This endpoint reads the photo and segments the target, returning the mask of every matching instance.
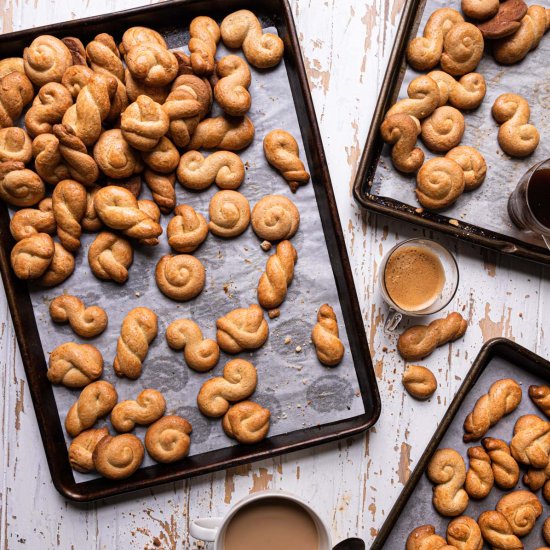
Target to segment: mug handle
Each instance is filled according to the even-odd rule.
[[[219,517],[213,518],[202,518],[194,520],[190,523],[190,534],[193,538],[209,542],[215,541],[219,531],[219,529],[223,522],[223,518]]]
[[[394,332],[404,316],[403,315],[390,306],[387,319],[384,326],[384,332],[389,333]]]

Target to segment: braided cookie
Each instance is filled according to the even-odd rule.
[[[170,463],[175,462],[184,458],[188,455],[190,446],[190,435],[192,432],[192,425],[185,419],[175,415],[169,415],[161,418],[151,425],[147,430],[145,437],[145,444],[148,454],[156,461],[162,463]]]
[[[525,157],[531,154],[537,148],[540,141],[540,134],[534,125],[529,124],[530,114],[530,108],[528,102],[521,96],[516,94],[506,93],[500,95],[495,101],[492,108],[492,114],[497,123],[501,125],[498,132],[498,141],[500,146],[504,152],[513,157]]]
[[[550,422],[545,421],[535,415],[524,415],[517,420],[514,429],[514,435],[510,444],[511,455],[520,463],[539,469],[545,469],[548,465],[550,461]]]
[[[464,117],[460,111],[453,107],[445,105],[437,108],[430,116],[423,120],[421,127],[421,136],[424,143],[429,150],[436,152],[446,152],[459,144],[463,136],[465,128]]]
[[[0,79],[0,128],[12,127],[20,116],[25,106],[32,101],[34,94],[33,86],[29,79],[25,75],[18,72],[13,72]]]
[[[82,473],[88,473],[94,471],[95,467],[93,461],[93,452],[100,440],[109,435],[108,428],[104,427],[103,428],[91,429],[85,431],[79,434],[76,438],[72,440],[68,450],[70,464],[73,469]]]
[[[137,239],[145,239],[157,237],[163,232],[161,226],[138,208],[137,200],[131,192],[124,188],[117,186],[110,185],[97,191],[94,200],[94,204],[97,214],[105,225],[113,229],[118,230],[129,237]]]
[[[543,512],[542,506],[538,498],[531,491],[523,490],[517,490],[503,496],[498,502],[495,509],[505,517],[510,525],[514,534],[520,537],[528,535],[533,529],[538,518]]]
[[[79,182],[72,180],[64,180],[57,184],[53,191],[52,200],[53,211],[57,227],[57,234],[62,245],[68,250],[74,252],[80,248],[80,239],[82,230],[81,226],[81,222],[86,212],[87,206],[87,194],[85,189]]]
[[[36,86],[40,87],[51,82],[61,82],[62,77],[66,69],[73,64],[71,52],[63,42],[54,36],[46,35],[41,35],[34,39],[30,46],[24,49],[23,54],[25,73]]]
[[[299,211],[291,200],[281,195],[267,195],[257,202],[252,211],[251,219],[252,227],[255,233],[259,238],[270,241],[278,241],[292,238],[298,230],[300,219]]]
[[[49,307],[49,312],[53,321],[57,323],[69,323],[73,331],[78,335],[85,338],[91,338],[97,336],[103,332],[107,326],[108,319],[104,309],[98,306],[93,306],[85,307],[85,304],[80,299],[75,296],[63,294],[53,299]]]
[[[468,516],[461,516],[451,521],[448,525],[446,533],[448,542],[450,546],[448,550],[455,548],[458,550],[482,550],[483,546],[483,541],[481,531],[476,521]]]
[[[485,159],[477,149],[467,146],[458,146],[447,152],[446,157],[452,159],[462,168],[464,175],[464,191],[471,191],[476,189],[482,184],[486,177],[487,167]]]
[[[458,199],[465,189],[465,175],[460,165],[450,158],[435,157],[429,160],[422,166],[417,174],[417,187],[415,191],[419,202],[423,206],[430,209],[440,209],[448,207]]]
[[[529,396],[534,404],[548,417],[550,417],[550,386],[544,385],[539,386],[531,385],[528,391]]]
[[[187,301],[193,299],[201,293],[205,284],[205,270],[203,264],[196,258],[190,255],[184,254],[178,255],[166,255],[161,258],[157,264],[155,272],[155,278],[158,288],[163,294],[176,301]]]
[[[18,161],[24,163],[24,164],[30,162],[32,155],[32,143],[30,137],[24,129],[15,127],[6,128],[0,129],[0,162],[9,161]]]
[[[69,169],[65,163],[60,152],[59,141],[55,135],[51,134],[41,134],[34,139],[32,145],[32,151],[34,158],[34,168],[39,177],[51,185],[55,185],[61,181],[72,178]]]
[[[241,47],[245,56],[249,63],[255,67],[262,69],[273,67],[281,61],[284,53],[284,45],[282,40],[278,36],[271,33],[263,33],[261,24],[257,17],[250,10],[239,10],[225,17],[220,26],[221,36],[224,43],[228,48],[236,49]]]
[[[39,176],[34,172],[26,168],[22,162],[15,161],[0,162],[0,199],[12,206],[23,207],[28,207],[33,206],[40,202],[44,197],[45,193],[45,187],[43,182]]]
[[[218,192],[211,198],[209,206],[209,213],[210,221],[208,225],[209,230],[216,236],[228,238],[237,236],[243,233],[250,223],[250,207],[247,199],[241,193],[231,190],[223,190]]]
[[[25,115],[25,126],[27,130],[32,137],[45,133],[51,133],[53,125],[59,123],[62,119],[65,112],[73,103],[72,97],[67,88],[60,83],[52,82],[41,87],[30,108]]]
[[[502,379],[493,383],[489,389],[488,393],[481,396],[477,401],[472,411],[466,418],[464,424],[464,434],[463,438],[465,442],[479,440],[493,426],[504,416],[511,413],[517,408],[521,401],[522,395],[522,391],[519,385],[513,379]]]
[[[505,516],[499,512],[494,510],[482,512],[478,519],[478,522],[483,538],[487,544],[491,545],[494,549],[519,550],[523,550],[524,546],[518,537],[512,533],[513,531]]]
[[[124,479],[132,475],[140,466],[143,460],[144,454],[144,447],[140,440],[134,434],[123,434],[113,437],[108,435],[101,439],[96,446],[93,452],[93,460],[95,468],[100,474],[109,479]]]
[[[166,174],[162,174],[150,169],[146,169],[144,172],[144,179],[147,186],[150,190],[153,199],[163,214],[168,214],[173,210],[176,204],[175,182],[176,178],[175,173]]]
[[[160,210],[154,201],[146,199],[139,199],[138,202],[138,208],[143,212],[147,214],[151,219],[159,224],[161,215]],[[155,237],[151,237],[149,238],[139,239],[138,244],[149,246],[155,246],[159,244],[159,240]]]
[[[122,134],[128,143],[133,147],[141,151],[148,151],[154,148],[158,143],[160,139],[168,131],[170,119],[160,104],[157,103],[146,95],[140,95],[137,100],[128,106],[121,116],[121,128]]]
[[[415,398],[422,400],[429,399],[437,389],[437,382],[435,377],[429,369],[425,367],[417,365],[409,365],[404,372],[402,376],[402,382],[407,392]]]
[[[296,192],[299,186],[309,183],[310,176],[299,156],[299,151],[297,142],[291,134],[283,130],[273,130],[264,137],[263,145],[265,157],[270,164],[279,171],[288,184],[292,192]]]
[[[494,484],[494,476],[491,464],[491,459],[482,446],[470,447],[467,452],[470,464],[466,476],[464,488],[470,497],[476,499],[484,499],[491,491]]]
[[[481,74],[473,72],[463,76],[457,81],[450,75],[443,71],[432,71],[426,75],[437,83],[440,97],[439,102],[439,107],[448,103],[454,107],[461,110],[472,110],[477,108],[482,102],[486,93],[486,85],[485,78]]]
[[[201,148],[208,149],[219,149],[233,151],[239,151],[251,144],[254,137],[255,131],[253,123],[247,116],[237,117],[219,116],[221,117],[208,118],[200,122],[197,126],[187,146],[191,150],[197,150]]]
[[[158,331],[158,323],[156,314],[148,308],[144,307],[137,307],[129,312],[124,319],[122,323],[120,336],[117,343],[117,350],[113,365],[116,375],[120,377],[126,377],[132,379],[137,379],[141,374],[142,368],[142,364],[148,352],[149,346],[152,341],[156,336]]]
[[[411,327],[402,333],[398,340],[397,348],[402,357],[407,361],[416,361],[424,358],[431,354],[436,348],[463,336],[467,328],[467,322],[459,313],[453,312],[443,319],[439,319],[432,322],[427,326],[422,325],[418,325]]]
[[[204,16],[194,17],[189,26],[190,39],[188,45],[190,53],[190,62],[194,73],[198,75],[209,75],[213,73],[215,68],[215,57],[218,43],[220,39],[220,29],[217,23],[212,18]]]
[[[223,416],[229,409],[231,403],[237,402],[247,398],[255,391],[257,383],[257,372],[255,367],[249,362],[242,359],[235,359],[227,362],[223,370],[223,376],[212,378],[203,383],[197,397],[197,403],[200,411],[206,416],[213,418],[217,418]]]
[[[170,221],[167,227],[168,244],[175,250],[180,253],[190,253],[196,250],[206,238],[208,234],[208,226],[203,215],[196,212],[192,206],[186,205],[178,205],[175,209],[174,216]]]
[[[269,329],[262,310],[257,304],[253,304],[248,308],[239,308],[231,311],[227,314],[216,321],[217,331],[217,341],[221,349],[227,353],[235,354],[247,350],[259,349],[266,341],[269,333]]]
[[[251,104],[251,97],[248,89],[251,83],[251,77],[250,70],[247,63],[241,58],[235,55],[229,55],[222,58],[216,65],[216,71],[218,80],[214,88],[214,97],[226,114],[233,116],[241,116],[245,114],[250,110]]]
[[[149,151],[142,151],[141,156],[146,165],[151,169],[162,174],[169,174],[174,172],[178,165],[180,158],[179,152],[173,143],[167,137],[163,136],[155,147]]]
[[[54,234],[56,229],[55,219],[53,214],[52,205],[52,200],[49,198],[43,200],[38,204],[38,208],[27,208],[16,211],[10,221],[10,231],[14,239],[18,241],[22,239],[38,233],[46,233],[50,235]]]
[[[502,440],[489,437],[482,439],[482,444],[488,454],[491,461],[491,465],[493,472],[495,484],[502,489],[511,489],[517,485],[519,478],[519,467],[515,459],[511,456],[511,452],[507,443]]]
[[[65,427],[68,434],[73,438],[83,431],[93,426],[99,418],[106,416],[112,409],[115,405],[118,399],[118,395],[113,385],[106,381],[100,380],[87,385],[82,391],[77,400],[68,411],[65,421]]]
[[[125,239],[111,232],[100,232],[88,250],[88,261],[91,269],[95,276],[104,280],[113,280],[118,283],[124,283],[128,278],[128,269],[133,261],[133,249],[129,242]]]
[[[243,444],[251,444],[256,443],[264,439],[269,431],[270,423],[270,411],[256,403],[251,401],[242,401],[232,406],[231,406],[224,416],[222,422],[222,426],[227,436]]]
[[[128,432],[134,429],[136,425],[142,426],[151,424],[160,418],[164,414],[166,407],[166,403],[164,398],[160,392],[154,389],[145,389],[138,394],[136,400],[128,400],[117,403],[111,412],[111,422],[114,428],[119,432]]]
[[[17,277],[24,280],[37,279],[43,275],[51,264],[54,254],[55,249],[53,240],[47,233],[36,233],[17,242],[11,252],[10,258],[12,267],[14,272]]]
[[[443,51],[443,44],[445,36],[455,25],[463,22],[464,20],[461,14],[456,10],[449,8],[442,8],[434,11],[429,18],[425,26],[422,37],[414,38],[409,44],[407,50],[407,59],[409,64],[415,69],[421,71],[429,70],[438,64]]]
[[[149,42],[135,45],[126,53],[125,58],[128,69],[135,78],[147,85],[158,87],[165,86],[171,82],[176,78],[178,70],[178,63],[174,54],[164,47],[158,44]]]
[[[51,353],[49,360],[49,365],[47,373],[48,380],[54,384],[61,384],[70,388],[81,388],[86,386],[100,377],[103,371],[103,357],[97,348],[88,344],[78,344],[70,342],[56,347]]]
[[[420,126],[418,120],[407,114],[400,113],[388,116],[387,115],[380,127],[382,138],[388,144],[393,145],[391,153],[392,162],[396,169],[404,173],[415,173],[422,166],[425,157],[424,153],[420,148],[416,147],[417,137],[420,132]]]
[[[217,363],[219,359],[219,346],[214,340],[208,339],[203,339],[203,335],[201,330],[197,323],[189,319],[179,319],[171,322],[166,331],[166,339],[170,348],[177,350],[184,350],[184,357],[185,361],[190,368],[199,372],[205,372],[212,369]]]
[[[229,151],[217,151],[205,157],[198,151],[189,151],[181,156],[177,170],[177,178],[183,187],[196,191],[207,189],[213,182],[221,189],[235,190],[240,186],[244,179],[245,175],[245,170],[243,162],[238,155]]]
[[[312,341],[315,347],[317,356],[320,362],[327,366],[337,366],[342,360],[345,350],[342,342],[339,337],[339,331],[336,316],[333,309],[327,304],[323,304],[320,308],[317,315],[317,322],[314,326],[312,332]]]
[[[281,305],[286,296],[288,288],[292,281],[294,276],[294,267],[297,260],[297,253],[290,241],[284,240],[277,245],[276,252],[268,259],[265,271],[261,276],[258,284],[257,291],[258,303],[265,309],[272,310]]]

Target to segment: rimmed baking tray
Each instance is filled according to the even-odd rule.
[[[477,400],[496,380],[509,377],[514,379],[522,386],[523,398],[517,410],[500,420],[486,435],[510,441],[516,419],[523,414],[536,414],[544,416],[531,401],[527,393],[530,384],[548,384],[550,377],[550,362],[507,338],[496,338],[489,341],[483,346],[446,413],[384,523],[371,548],[375,550],[401,548],[410,532],[420,525],[433,524],[438,534],[445,536],[446,527],[451,518],[442,518],[432,506],[432,485],[425,474],[431,456],[440,447],[450,447],[456,449],[463,457],[468,467],[466,452],[468,447],[480,445],[480,442],[462,443],[463,422]],[[479,501],[471,500],[464,514],[476,519],[482,511],[493,509],[499,499],[508,492],[494,486],[488,497]],[[521,539],[527,549],[544,545],[541,536],[541,527],[545,517],[543,513],[530,535]],[[517,488],[525,488],[520,477]],[[539,491],[538,495],[542,505],[546,504]]]
[[[118,42],[124,29],[134,25],[145,25],[170,35],[177,28],[187,28],[191,19],[199,15],[209,15],[219,21],[229,12],[243,8],[252,9],[259,17],[264,27],[274,26],[285,43],[285,66],[303,143],[312,178],[312,207],[318,209],[329,257],[339,302],[349,346],[349,351],[358,385],[358,394],[351,396],[361,403],[361,413],[336,421],[314,423],[304,428],[273,436],[254,446],[234,445],[190,456],[177,464],[144,466],[127,480],[113,482],[99,477],[85,481],[76,479],[67,459],[66,444],[53,389],[46,377],[46,360],[40,336],[45,337],[43,325],[37,323],[31,295],[26,284],[15,277],[10,267],[9,256],[14,243],[9,232],[9,213],[5,205],[0,203],[0,269],[53,482],[62,495],[75,501],[90,501],[214,471],[304,448],[360,433],[373,425],[380,414],[380,401],[361,314],[319,131],[290,7],[286,0],[264,0],[255,2],[243,0],[206,1],[202,0],[178,0],[145,7],[8,34],[0,37],[0,57],[18,55],[37,36],[45,33],[60,36],[79,36],[85,43],[101,32],[112,33]],[[122,296],[126,303],[134,297]],[[182,362],[173,355],[173,361]]]
[[[387,184],[385,192],[379,194],[375,188],[378,179],[377,170],[382,162],[391,166],[388,156],[389,147],[381,139],[379,129],[386,112],[399,96],[408,69],[405,57],[407,45],[421,30],[420,25],[429,13],[442,6],[460,8],[460,3],[456,1],[450,4],[434,0],[407,0],[405,5],[373,117],[372,122],[353,186],[354,197],[359,205],[369,210],[445,233],[463,240],[510,255],[550,265],[550,252],[541,240],[514,229],[511,223],[506,222],[507,230],[493,228],[488,224],[489,216],[493,216],[495,205],[488,201],[489,211],[485,210],[482,215],[462,216],[460,212],[461,206],[457,206],[456,213],[430,211],[421,208],[410,192],[406,201],[389,196]],[[502,193],[510,192],[523,173],[537,161],[528,159],[512,161],[499,168],[499,176],[492,180],[490,175],[506,156],[499,155],[496,141],[497,125],[487,133],[478,132],[475,120],[471,136],[475,137],[474,143],[463,140],[463,144],[486,149],[482,153],[491,155],[487,177],[484,186],[491,185]],[[525,79],[510,83],[510,88],[498,87],[504,71],[512,75],[523,65],[519,64],[501,68],[502,74],[493,67],[493,79],[487,81],[488,94],[493,91],[500,93],[511,91],[525,95],[533,108],[535,89]],[[383,174],[385,179],[397,186],[404,185],[414,188],[414,176],[405,178],[391,167],[392,175]],[[546,126],[540,128],[542,136],[547,128],[547,118],[544,114],[544,104],[538,109],[542,114],[534,123]],[[462,196],[459,201],[476,201],[476,193],[485,192],[483,186],[478,190]],[[488,120],[491,120],[489,98],[485,97],[484,105]],[[547,91],[541,91],[537,102],[547,103]],[[513,179],[511,188],[502,185],[503,178]],[[535,51],[529,55],[544,59],[545,52]],[[505,205],[498,205],[503,211],[500,217],[505,218]],[[468,133],[469,119],[466,115],[466,137]],[[532,57],[523,62],[533,64]]]

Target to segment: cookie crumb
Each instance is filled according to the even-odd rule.
[[[286,345],[290,343],[291,343],[291,338],[288,336],[287,336],[284,341],[285,346]]]
[[[272,246],[271,242],[264,240],[260,245],[260,246],[264,251],[268,251],[271,250]]]
[[[301,346],[297,346],[295,349],[296,353],[300,353],[302,351],[302,347]]]
[[[448,222],[449,224],[454,226],[459,227],[459,223],[458,221],[454,219],[450,219]]]
[[[269,309],[268,314],[269,318],[272,319],[276,318],[280,316],[280,309],[278,308],[270,310]]]
[[[383,346],[382,350],[383,352],[387,352],[388,350],[387,346]]]
[[[141,296],[141,292],[137,291],[136,290],[135,295],[136,297],[140,297]]]

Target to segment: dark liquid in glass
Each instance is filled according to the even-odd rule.
[[[534,172],[531,176],[527,190],[527,201],[534,217],[544,226],[550,228],[550,168],[542,168]]]

